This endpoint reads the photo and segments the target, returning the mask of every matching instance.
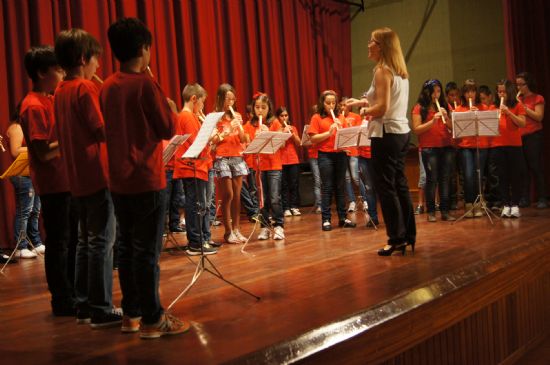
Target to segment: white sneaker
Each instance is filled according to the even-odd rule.
[[[20,258],[25,259],[29,259],[38,257],[36,253],[29,250],[30,249],[24,248],[26,249],[18,250],[17,250],[15,255]]]
[[[274,228],[274,232],[273,239],[276,240],[282,240],[286,237],[285,236],[283,227],[279,226],[278,226]]]
[[[301,213],[298,208],[291,208],[291,212],[293,216],[301,216]]]
[[[292,214],[290,210],[285,210],[284,213],[284,217],[288,217],[292,216]]]
[[[511,209],[510,213],[510,217],[514,218],[518,218],[521,217],[520,211],[518,206],[512,206]]]
[[[269,239],[270,235],[270,232],[268,228],[261,228],[260,232],[258,236],[258,240],[265,240]]]
[[[351,212],[355,212],[357,208],[356,207],[356,202],[353,201],[349,203],[348,210],[346,211]]]
[[[321,207],[317,207],[315,211],[316,214],[321,214],[322,212]]]
[[[238,229],[234,229],[233,232],[234,236],[243,243],[247,242],[247,239]]]
[[[36,248],[32,251],[35,253],[43,255],[45,254],[45,245],[41,244],[41,245],[34,247]]]
[[[501,213],[501,217],[506,218],[512,217],[511,216],[511,208],[508,206],[504,206],[502,209]]]

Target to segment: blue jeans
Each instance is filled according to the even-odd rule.
[[[142,193],[125,195],[112,193],[120,230],[119,253],[119,277],[122,294],[122,307],[125,314],[131,317],[141,316],[144,324],[156,324],[164,311],[160,303],[159,290],[159,282],[160,270],[158,262],[162,245],[162,240],[164,220],[165,202],[166,197],[163,191],[152,191]]]
[[[427,208],[427,213],[435,214],[435,197],[436,185],[439,189],[440,209],[442,213],[448,213],[450,208],[449,199],[449,185],[450,175],[452,168],[454,153],[452,147],[440,147],[436,148],[422,148],[421,154],[423,164],[425,168],[426,177],[425,190],[425,196]]]
[[[359,165],[357,156],[348,156],[348,167],[346,171],[345,181],[347,198],[349,202],[355,202],[356,200],[353,185],[357,186],[361,195],[362,200],[366,202],[366,192],[365,187],[359,175]],[[349,174],[351,170],[351,175]]]
[[[310,158],[309,161],[311,170],[313,177],[314,186],[313,187],[315,199],[315,206],[320,208],[321,204],[321,181],[319,167],[317,158]]]
[[[73,283],[70,279],[69,267],[69,263],[74,261],[70,256],[70,234],[71,230],[70,223],[71,197],[69,191],[64,193],[44,194],[40,196],[42,204],[42,214],[46,236],[45,269],[47,284],[52,297],[51,304],[53,310],[70,308],[74,308],[74,296]]]
[[[168,226],[171,231],[175,231],[179,225],[180,217],[179,208],[184,205],[184,194],[181,182],[181,180],[177,179],[173,180],[173,170],[167,170],[165,171],[167,186],[166,184],[165,192],[167,199],[166,209],[168,213]]]
[[[284,227],[284,222],[281,197],[281,188],[282,170],[272,170],[270,171],[262,171],[261,174],[262,187],[263,193],[264,205],[261,211],[263,218],[263,222],[269,222],[269,216],[271,212],[275,227],[279,226]],[[266,226],[262,223],[262,227]]]
[[[26,237],[22,239],[17,249],[26,249],[28,245],[27,237],[35,247],[42,245],[42,242],[38,226],[40,210],[40,198],[35,193],[32,183],[31,178],[26,176],[13,176],[10,180],[15,190],[16,202],[16,212],[14,224],[14,236],[15,242],[19,241],[20,236],[26,233]]]
[[[369,216],[373,219],[378,220],[377,209],[377,201],[375,189],[374,187],[373,172],[370,159],[359,156],[358,160],[360,176],[363,184],[365,188],[365,193],[367,205],[367,209]]]
[[[201,242],[209,242],[211,237],[210,232],[210,218],[207,207],[207,198],[206,200],[208,182],[197,178],[185,178],[181,180],[185,193],[185,203],[184,207],[186,219],[186,233],[188,244],[192,247],[197,248],[201,248]]]
[[[243,182],[240,197],[242,206],[245,210],[248,217],[253,217],[259,213],[259,207],[257,195],[258,192],[256,184],[256,174],[255,170],[248,168],[248,175],[245,177],[243,177]]]
[[[331,208],[332,196],[335,195],[337,212],[339,221],[345,220],[346,216],[344,192],[345,186],[345,175],[347,167],[347,155],[343,152],[328,153],[319,151],[318,158],[319,169],[321,178],[321,199],[322,221],[331,221]]]
[[[487,149],[479,149],[479,166],[477,164],[476,148],[462,148],[459,150],[461,167],[464,175],[464,199],[465,203],[473,203],[479,193],[479,186],[477,169],[478,167],[483,175],[483,173],[487,159],[488,151]]]
[[[95,193],[82,197],[77,198],[80,208],[79,231],[79,237],[76,254],[75,279],[75,289],[77,309],[84,312],[89,312],[92,317],[110,313],[112,309],[112,297],[113,247],[116,236],[116,223],[113,204],[110,192],[106,188]]]

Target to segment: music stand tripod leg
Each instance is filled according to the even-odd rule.
[[[199,234],[201,251],[200,258],[197,264],[194,275],[190,282],[171,303],[168,308],[169,309],[174,306],[177,301],[182,297],[197,283],[199,278],[205,270],[209,273],[236,288],[252,296],[258,300],[261,298],[257,296],[226,279],[221,275],[215,266],[206,256],[204,252],[204,240],[202,228],[202,220],[206,212],[206,198],[204,206],[201,203],[199,199],[200,198],[196,172],[196,164],[193,163],[195,195],[197,198],[197,206],[199,218]],[[205,262],[206,260],[215,271],[215,273],[205,267]]]
[[[16,252],[20,246],[21,242],[26,239],[34,250],[34,247],[31,242],[27,235],[25,231],[20,231],[18,237],[15,247],[12,251],[7,260],[2,267],[1,271],[0,269],[0,274],[4,274],[4,270],[7,265],[8,265],[15,255]],[[39,254],[39,255],[43,256],[40,254]]]

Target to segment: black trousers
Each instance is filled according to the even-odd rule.
[[[506,146],[491,148],[491,153],[496,165],[497,174],[499,178],[498,182],[499,182],[498,186],[503,205],[510,206],[517,206],[519,203],[521,192],[521,169],[523,156],[521,147]]]
[[[402,134],[396,134],[384,133],[383,138],[372,138],[371,144],[375,186],[379,196],[384,220],[388,237],[388,244],[393,245],[397,245],[405,242],[412,243],[416,243],[416,228],[413,208],[409,190],[408,183],[405,173],[405,158],[407,154],[410,136],[410,133]]]
[[[522,193],[522,198],[530,202],[531,174],[535,177],[536,198],[539,200],[546,198],[546,193],[544,173],[542,156],[544,147],[544,135],[542,129],[534,133],[522,136],[523,151],[527,170],[524,181]]]

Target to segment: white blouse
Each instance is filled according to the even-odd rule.
[[[393,77],[390,93],[390,104],[385,114],[381,117],[373,118],[369,126],[369,137],[374,138],[383,137],[383,133],[402,134],[410,132],[409,121],[408,123],[407,114],[409,90],[409,80],[395,74],[391,69]],[[373,105],[375,101],[376,89],[375,90],[374,76],[369,90],[363,95],[367,98],[369,105]]]

